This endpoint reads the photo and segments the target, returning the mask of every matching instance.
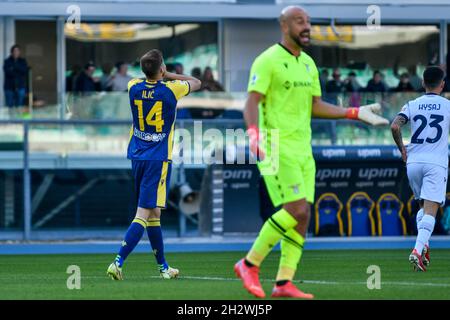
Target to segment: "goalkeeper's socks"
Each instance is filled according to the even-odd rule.
[[[164,247],[162,231],[159,218],[151,218],[147,220],[147,232],[150,243],[158,265],[161,270],[167,269],[168,265],[165,259],[164,252]]]
[[[418,233],[416,241],[415,248],[419,254],[422,253],[424,246],[428,243],[435,226],[435,218],[432,216],[428,214],[424,214],[424,215],[418,226]]]
[[[297,225],[297,220],[284,209],[281,209],[271,216],[264,224],[260,232],[251,249],[245,259],[255,266],[259,267],[264,259],[283,236],[287,230],[291,229]]]
[[[122,266],[123,262],[134,249],[139,242],[144,232],[146,225],[145,220],[139,218],[135,218],[132,222],[128,229],[122,242],[122,246],[119,251],[118,255],[121,258],[120,263],[120,267]]]
[[[254,267],[255,265],[250,262],[246,259],[244,259],[244,262],[247,267]]]
[[[296,230],[290,228],[284,235],[281,241],[281,255],[279,267],[277,275],[276,280],[293,280],[296,271],[303,252],[303,247],[305,240],[303,236],[299,234]]]

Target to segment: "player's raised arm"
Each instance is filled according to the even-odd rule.
[[[407,120],[405,116],[401,115],[397,115],[395,119],[393,121],[391,125],[391,130],[393,138],[398,148],[401,153],[403,161],[406,162],[407,158],[407,155],[405,146],[404,146],[401,132],[401,128],[406,124]]]
[[[367,105],[362,106],[359,108],[352,107],[346,108],[339,107],[326,102],[322,100],[320,96],[314,96],[313,99],[312,116],[317,118],[338,119],[347,119],[360,120],[366,123],[373,125],[385,125],[390,124],[388,120],[376,114],[378,112],[381,110],[381,106],[378,103]]]
[[[170,80],[179,80],[188,82],[190,87],[190,92],[198,91],[201,87],[201,81],[198,79],[194,77],[186,75],[172,73],[170,72],[165,72],[164,74],[164,78]]]

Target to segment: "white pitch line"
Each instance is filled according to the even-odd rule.
[[[435,283],[423,282],[425,283],[417,282],[405,282],[385,281],[381,281],[381,285],[388,285],[411,286],[419,286],[442,287],[450,287],[450,284],[442,283]],[[294,283],[316,284],[331,285],[366,285],[366,282],[361,281],[361,282],[330,281],[314,280],[293,280]],[[221,281],[241,281],[237,278],[213,277],[188,276],[187,276],[179,276],[183,279],[196,280]],[[262,282],[273,282],[273,279],[261,279]],[[161,278],[158,276],[152,276],[149,278]]]
[[[450,288],[450,283],[440,283],[418,282],[411,282],[389,281],[381,281],[381,285],[394,286],[408,286],[431,287],[439,287]],[[362,281],[335,281],[313,280],[293,280],[294,283],[314,284],[321,285],[366,285],[366,282]],[[191,276],[185,276],[181,275],[180,279],[196,280],[211,281],[226,281],[230,282],[241,281],[240,279],[236,278],[223,277]],[[82,279],[102,279],[107,278],[107,276],[82,276]],[[139,277],[139,279],[151,278],[152,279],[161,279],[161,276],[146,276],[144,277]],[[9,280],[17,280],[9,276],[0,276],[0,279]],[[20,280],[31,280],[35,278],[33,277],[20,276]],[[259,279],[263,282],[274,282],[274,279]],[[51,277],[46,278],[49,279],[56,279]],[[127,279],[132,279],[136,277],[131,277]]]

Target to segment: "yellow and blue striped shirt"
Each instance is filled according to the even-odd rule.
[[[167,82],[163,81],[152,81],[141,79],[134,79],[129,82],[128,87],[130,105],[133,118],[133,124],[130,134],[130,141],[127,154],[128,159],[137,160],[159,160],[164,161],[171,160],[172,154],[174,127],[176,116],[176,106],[179,99],[188,94],[190,90],[189,83],[185,81],[176,80]]]

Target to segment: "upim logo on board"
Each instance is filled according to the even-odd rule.
[[[319,169],[316,174],[316,178],[321,181],[328,179],[349,179],[351,175],[351,169],[347,168],[346,169],[342,168],[340,169]]]
[[[376,157],[380,157],[381,155],[381,150],[379,149],[358,149],[357,152],[358,157],[363,158]]]
[[[375,178],[396,178],[398,175],[398,169],[396,168],[365,168],[363,169],[359,169],[358,173],[358,177],[364,179],[371,180]]]

